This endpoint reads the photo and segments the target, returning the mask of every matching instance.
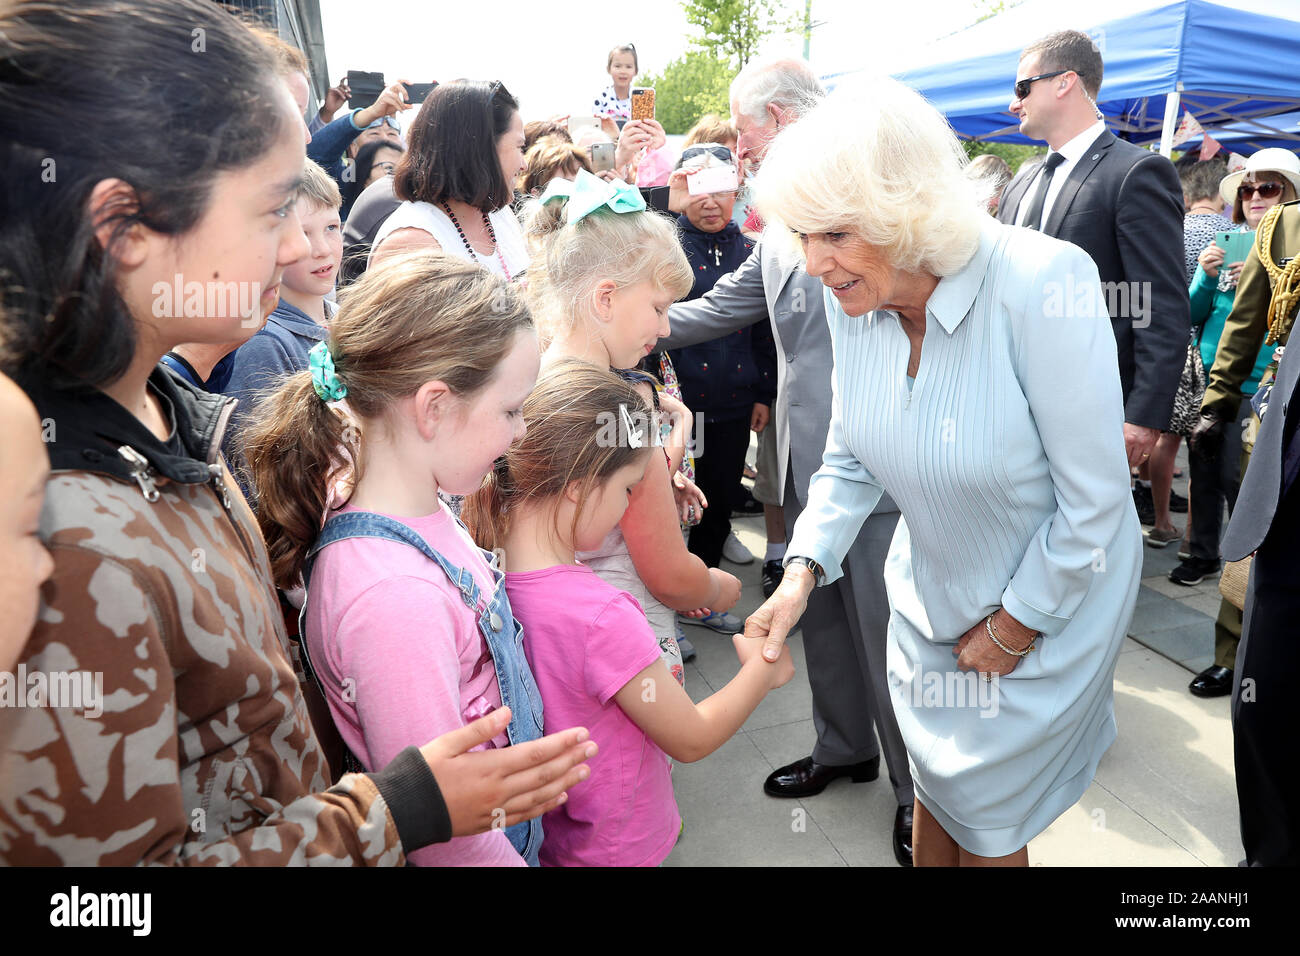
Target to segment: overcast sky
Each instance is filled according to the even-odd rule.
[[[501,81],[520,101],[525,120],[587,109],[597,93],[611,82],[604,70],[608,48],[628,40],[637,46],[642,73],[657,73],[688,49],[691,31],[678,0],[641,0],[637,3],[595,5],[545,4],[532,0],[367,0],[320,0],[329,73],[335,81],[351,69],[384,72],[389,81],[403,78],[411,82],[444,81],[460,77]],[[868,66],[888,73],[904,68],[926,43],[974,22],[982,10],[975,0],[916,0],[913,4],[872,0],[812,0],[813,20],[825,22],[813,31],[810,59],[819,74]],[[774,37],[764,52],[802,52],[802,36]],[[788,9],[804,9],[801,0],[785,0]]]

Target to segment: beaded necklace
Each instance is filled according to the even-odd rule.
[[[468,239],[458,220],[447,203],[444,201],[439,203],[440,207],[450,219],[462,241],[472,261],[477,261],[477,254]],[[512,277],[500,249],[493,227],[487,214],[481,212],[483,221],[494,247],[495,252],[506,280],[511,281]]]

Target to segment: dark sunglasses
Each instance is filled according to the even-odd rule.
[[[726,164],[733,164],[734,160],[730,151],[726,147],[718,146],[707,147],[701,146],[692,146],[684,149],[679,160],[683,163],[694,157],[708,153]]]
[[[387,125],[400,132],[400,126],[394,117],[390,116],[384,116],[374,121],[365,128],[372,129]]]
[[[1053,72],[1046,73],[1015,81],[1014,92],[1016,99],[1023,100],[1029,95],[1031,85],[1035,82],[1043,79],[1055,77],[1071,71],[1067,70],[1061,70]]]
[[[1252,193],[1257,193],[1260,198],[1270,199],[1281,195],[1284,189],[1283,184],[1272,181],[1268,181],[1251,185],[1244,183],[1239,186],[1237,192],[1238,198],[1242,200],[1249,199]]]

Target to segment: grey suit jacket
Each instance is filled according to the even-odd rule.
[[[1117,346],[1126,422],[1162,430],[1168,426],[1174,399],[1184,365],[1189,334],[1189,298],[1183,263],[1183,198],[1178,175],[1168,159],[1124,141],[1105,130],[1069,173],[1041,231],[1079,246],[1093,258],[1107,294]],[[1013,224],[1019,207],[1036,185],[1041,164],[1010,181],[999,206],[998,219]]]
[[[1288,347],[1284,353],[1255,444],[1221,548],[1222,557],[1230,561],[1241,560],[1258,549],[1267,537],[1279,505],[1282,481],[1283,445],[1287,421],[1298,413],[1296,387],[1300,377],[1300,342],[1294,348]],[[1300,492],[1293,488],[1291,494]]]
[[[783,233],[768,229],[747,259],[732,274],[722,277],[708,294],[692,301],[674,304],[669,311],[670,335],[658,343],[661,348],[677,348],[706,342],[770,318],[778,357],[778,392],[771,423],[778,449],[777,487],[784,491],[788,461],[793,464],[793,484],[803,507],[811,477],[820,467],[830,425],[832,348],[824,307],[822,282],[804,273],[798,251]],[[886,493],[872,513],[897,512],[897,507]]]

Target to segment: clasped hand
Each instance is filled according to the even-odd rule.
[[[983,618],[961,636],[953,650],[959,670],[1002,675],[1012,673],[1022,658],[1004,651],[989,637]],[[1000,609],[993,614],[993,623],[1003,644],[1017,650],[1023,650],[1037,637],[1036,633],[1022,625],[1004,610]]]

